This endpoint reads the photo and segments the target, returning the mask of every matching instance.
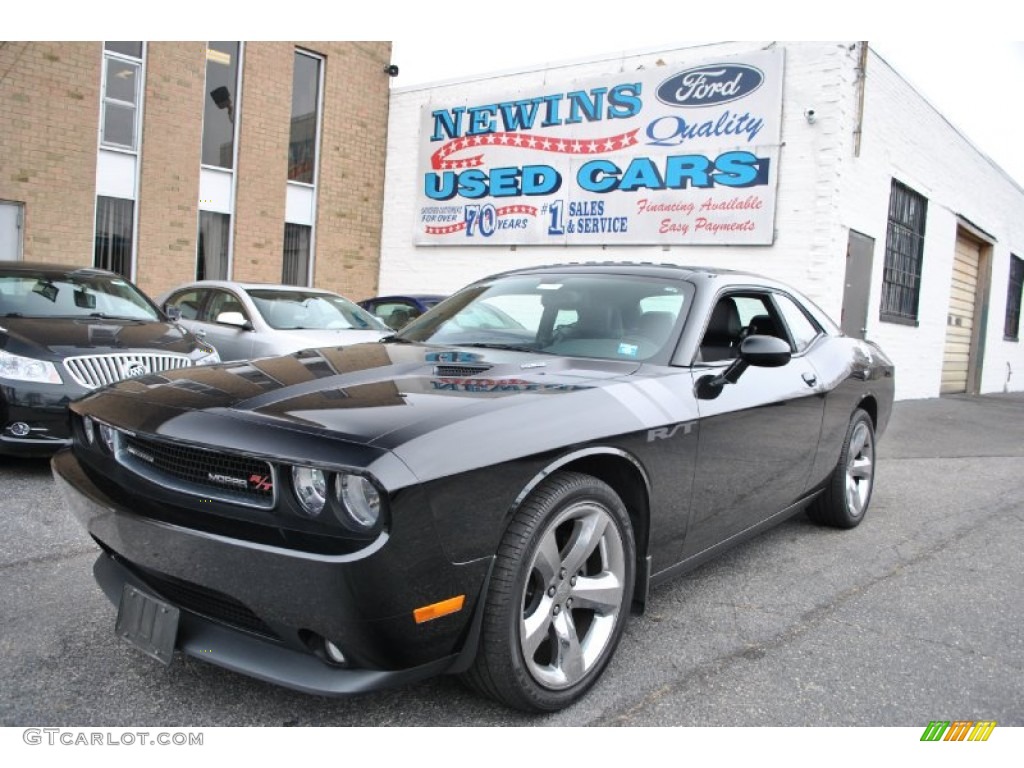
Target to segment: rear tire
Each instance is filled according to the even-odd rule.
[[[635,574],[635,546],[629,516],[620,498],[607,484],[589,475],[572,472],[556,472],[538,486],[513,517],[499,547],[486,600],[480,645],[474,664],[462,677],[473,689],[512,707],[537,713],[560,710],[583,696],[597,681],[615,652],[627,622]]]
[[[847,529],[855,527],[861,522],[868,509],[873,489],[875,464],[875,437],[872,419],[865,410],[857,409],[851,418],[840,457],[823,493],[814,501],[807,511],[808,516],[818,524]]]

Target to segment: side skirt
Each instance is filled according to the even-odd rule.
[[[649,589],[690,571],[737,545],[750,539],[762,532],[783,522],[804,509],[824,490],[818,489],[777,513],[737,533],[721,542],[693,555],[678,563],[650,576]]]

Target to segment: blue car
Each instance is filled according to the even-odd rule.
[[[397,330],[445,299],[445,295],[425,294],[400,295],[372,298],[359,302],[360,306],[367,310],[383,321],[391,328]]]

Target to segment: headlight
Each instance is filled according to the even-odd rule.
[[[101,439],[104,445],[109,452],[114,454],[115,446],[115,430],[110,426],[101,423],[99,426],[99,431]]]
[[[324,472],[318,469],[306,467],[292,467],[292,483],[295,495],[299,502],[304,514],[311,518],[317,517],[323,510],[326,504],[327,488],[327,482]]]
[[[372,483],[361,475],[340,473],[335,477],[334,490],[345,516],[342,522],[358,531],[365,531],[374,527],[380,518],[381,506],[381,500],[380,495]]]
[[[61,384],[62,380],[56,368],[52,362],[14,355],[4,351],[0,351],[0,378],[15,380],[57,384]]]

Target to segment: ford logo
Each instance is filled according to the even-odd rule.
[[[764,81],[764,73],[755,67],[742,64],[707,65],[690,69],[675,75],[664,81],[658,88],[656,94],[660,102],[673,106],[688,107],[705,107],[727,103],[743,97],[757,90]]]

